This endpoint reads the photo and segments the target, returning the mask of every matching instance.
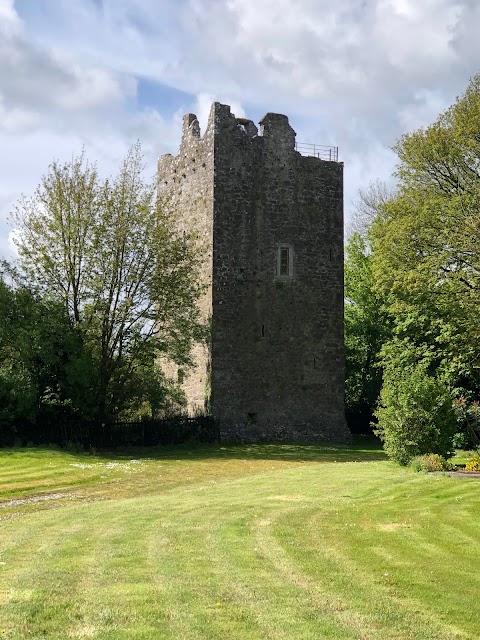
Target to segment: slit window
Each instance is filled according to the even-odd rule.
[[[289,275],[289,254],[290,252],[288,247],[280,247],[280,275],[287,276]]]
[[[281,277],[288,277],[293,275],[293,255],[292,248],[287,245],[281,245],[278,247],[277,262],[277,275]]]

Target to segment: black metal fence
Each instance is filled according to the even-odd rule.
[[[180,415],[157,419],[147,419],[136,421],[119,421],[98,425],[90,425],[68,421],[62,422],[46,420],[32,424],[24,424],[16,429],[0,430],[0,446],[25,445],[29,444],[36,445],[52,444],[62,446],[76,446],[80,448],[112,448],[130,446],[163,446],[178,445],[191,442],[202,443],[211,443],[219,441],[218,427],[215,420],[210,416],[198,416],[192,417]]]

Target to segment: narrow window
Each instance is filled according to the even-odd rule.
[[[293,275],[293,259],[294,261],[293,249],[291,245],[284,243],[278,245],[277,250],[276,273],[277,277],[282,279],[291,278]]]
[[[279,273],[280,276],[286,276],[290,275],[290,251],[289,247],[280,247]]]
[[[262,337],[265,337],[265,325],[262,325]]]

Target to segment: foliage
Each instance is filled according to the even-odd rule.
[[[384,443],[385,450],[392,459],[406,466],[413,457],[433,452],[447,458],[451,455],[452,439],[456,429],[456,422],[449,391],[443,382],[429,374],[422,364],[409,367],[393,366],[387,367],[384,374],[384,383],[381,391],[380,402],[375,413],[377,419],[376,432]]]
[[[92,391],[95,381],[95,371],[89,353],[84,349],[80,335],[75,329],[62,304],[39,294],[23,284],[14,286],[7,284],[5,277],[0,279],[0,443],[6,444],[21,435],[20,426],[32,425],[31,432],[35,433],[35,425],[47,422],[59,423],[67,418],[74,422],[90,419],[93,411],[93,398]]]
[[[472,456],[474,457],[466,463],[465,468],[466,471],[471,471],[480,472],[480,455],[476,453],[476,455]]]
[[[480,444],[479,436],[480,434],[480,403],[476,401],[472,401],[464,395],[454,399],[453,406],[457,420],[457,432],[454,437],[453,444],[454,448],[461,449],[471,449]]]
[[[369,237],[374,288],[383,301],[392,323],[391,337],[382,347],[381,362],[385,372],[382,404],[377,412],[380,422],[379,428],[395,458],[405,462],[411,455],[433,452],[445,455],[451,446],[451,412],[447,407],[448,392],[453,400],[458,432],[471,442],[475,429],[476,404],[480,398],[480,324],[477,317],[480,306],[480,251],[477,241],[480,231],[480,136],[480,74],[472,79],[464,95],[429,127],[402,136],[395,148],[400,160],[397,172],[399,181],[397,193],[382,204],[371,225]],[[393,406],[400,414],[395,418]]]
[[[456,432],[452,439],[452,448],[456,450],[467,450],[471,449],[470,441],[465,433],[461,432]]]
[[[427,455],[417,456],[411,460],[409,464],[414,470],[418,472],[422,471],[427,472],[442,471],[446,471],[454,469],[454,465],[443,457],[437,454],[425,454]]]
[[[190,343],[203,337],[196,301],[200,291],[197,276],[198,261],[193,238],[187,233],[181,236],[174,232],[171,218],[161,207],[156,195],[156,186],[143,180],[141,151],[138,143],[128,153],[117,176],[110,180],[101,180],[95,167],[87,163],[83,154],[64,165],[54,162],[31,199],[21,199],[15,211],[20,264],[26,277],[44,293],[61,300],[95,365],[95,419],[100,422],[140,409],[146,401],[154,409],[162,404],[165,388],[158,362],[158,355],[167,356],[180,364],[190,364]]]
[[[362,430],[369,425],[380,391],[382,378],[378,360],[381,347],[389,334],[389,320],[387,315],[382,309],[382,300],[374,288],[371,259],[365,238],[355,231],[351,236],[346,247],[345,276],[345,337],[346,379],[345,394],[347,417],[350,427],[354,430]]]
[[[384,205],[372,226],[372,261],[376,288],[388,299],[388,310],[395,319],[395,339],[407,342],[410,350],[416,350],[419,360],[428,361],[430,369],[435,371],[448,383],[453,391],[458,387],[474,393],[480,388],[480,324],[477,319],[480,302],[480,252],[477,241],[480,231],[480,136],[480,75],[473,78],[464,95],[429,127],[403,136],[395,147],[400,159],[398,170],[399,188],[397,196]]]

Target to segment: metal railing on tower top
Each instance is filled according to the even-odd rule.
[[[300,153],[305,156],[313,156],[323,160],[338,162],[338,147],[334,146],[330,146],[307,143],[295,142],[295,149]]]

